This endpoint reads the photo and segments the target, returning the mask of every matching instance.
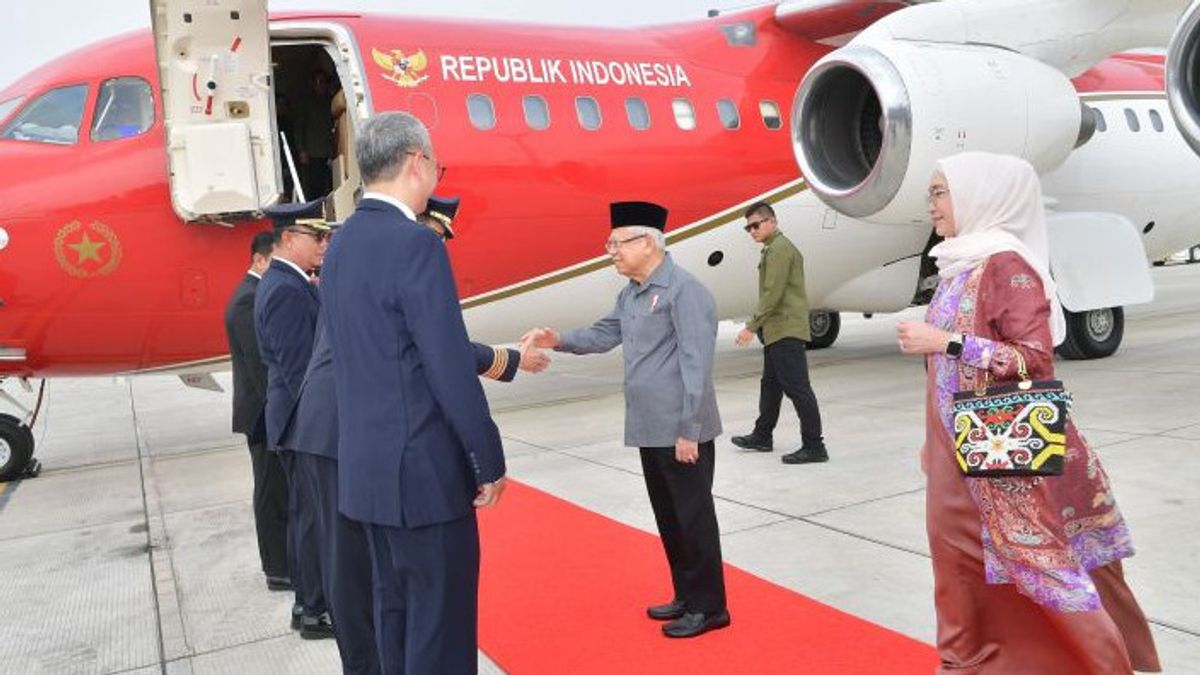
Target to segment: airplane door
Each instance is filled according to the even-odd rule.
[[[187,221],[226,219],[255,214],[276,201],[281,190],[281,176],[277,162],[277,146],[266,0],[150,0],[152,20],[165,119],[172,203],[177,214]]]

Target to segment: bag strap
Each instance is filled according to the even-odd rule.
[[[1028,374],[1027,366],[1024,357],[1018,349],[1011,348],[1017,359],[1018,373],[1020,380],[1017,386],[1022,390],[1028,390],[1032,388],[1032,381]],[[989,384],[989,370],[985,369],[980,369],[984,372],[982,378],[977,377],[976,382],[975,393],[978,397],[982,397],[986,395]]]

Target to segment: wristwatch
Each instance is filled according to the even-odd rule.
[[[960,333],[955,333],[951,335],[946,348],[946,353],[948,356],[956,358],[960,356],[963,350],[963,344],[964,336]]]

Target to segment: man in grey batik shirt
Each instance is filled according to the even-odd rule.
[[[725,595],[719,534],[712,496],[715,437],[722,433],[712,377],[717,324],[715,302],[710,292],[666,253],[664,234],[667,210],[648,202],[619,202],[611,205],[612,234],[605,245],[618,272],[631,280],[618,296],[615,310],[588,328],[560,333],[552,328],[533,329],[522,339],[535,345],[578,354],[603,353],[623,344],[626,401],[625,444],[640,448],[643,471],[656,522],[670,566],[674,595],[673,601],[646,609],[652,619],[667,621],[662,630],[669,637],[693,637],[730,624]]]

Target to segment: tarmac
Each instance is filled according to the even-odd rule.
[[[290,595],[266,591],[258,562],[250,507],[251,471],[244,439],[229,432],[230,394],[185,388],[176,377],[142,376],[53,380],[47,387],[48,402],[34,430],[45,471],[37,478],[0,486],[0,673],[63,673],[208,674],[212,673],[339,673],[333,641],[303,641],[288,628]],[[718,441],[715,492],[725,560],[756,575],[930,644],[935,636],[931,570],[924,527],[924,490],[916,456],[924,434],[922,361],[898,353],[893,333],[897,319],[922,317],[922,308],[865,319],[844,314],[841,337],[832,349],[809,352],[811,375],[820,403],[831,461],[824,465],[784,466],[778,457],[800,443],[795,413],[785,406],[773,453],[746,453],[730,445],[728,436],[749,431],[757,411],[761,349],[734,347],[735,324],[721,324],[715,385],[726,432]],[[1075,395],[1075,419],[1104,460],[1139,553],[1125,567],[1129,582],[1148,615],[1168,674],[1200,673],[1200,354],[1200,264],[1155,268],[1156,301],[1127,309],[1125,341],[1115,357],[1091,362],[1058,361],[1058,373]],[[511,477],[636,528],[655,531],[636,452],[621,445],[623,404],[619,352],[594,357],[556,356],[549,372],[485,387],[502,434]],[[481,653],[482,672],[501,672]],[[228,390],[228,372],[216,378]]]

